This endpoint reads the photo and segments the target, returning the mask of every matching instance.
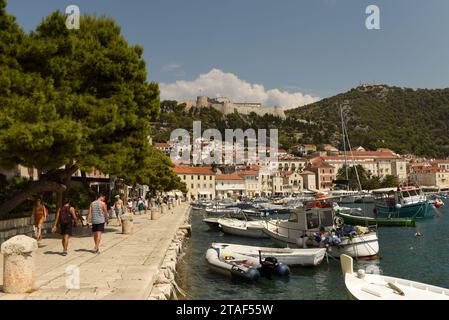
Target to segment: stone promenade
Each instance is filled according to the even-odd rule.
[[[48,235],[41,242],[35,254],[36,268],[36,291],[25,294],[4,294],[0,289],[0,300],[9,299],[142,299],[148,298],[166,253],[177,233],[180,226],[184,225],[189,213],[189,204],[183,203],[172,210],[160,216],[159,220],[149,220],[149,215],[134,216],[134,233],[130,235],[122,234],[115,220],[111,220],[103,235],[101,253],[96,255],[93,251],[94,245],[90,229],[78,227],[70,240],[68,256],[61,256],[62,248],[59,235]],[[68,289],[66,284],[76,273],[66,273],[66,269],[74,266],[79,269],[80,289]],[[3,258],[0,254],[0,286],[2,283]]]

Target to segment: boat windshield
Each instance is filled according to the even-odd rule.
[[[406,190],[402,192],[402,194],[404,198],[408,197],[417,196],[419,195],[417,191],[418,190]]]

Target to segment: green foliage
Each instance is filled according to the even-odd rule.
[[[14,177],[8,181],[4,175],[0,174],[0,203],[2,203],[8,199],[10,195],[14,193],[19,192],[25,187],[28,180],[24,178],[18,177]],[[26,201],[14,210],[8,218],[18,218],[23,217],[30,216],[32,211],[33,205],[33,201]]]
[[[10,167],[16,164],[43,169],[55,169],[75,161],[82,170],[89,171],[93,168],[122,178],[129,184],[144,183],[156,188],[165,189],[180,185],[180,181],[171,171],[172,164],[169,159],[163,156],[147,142],[151,132],[150,123],[159,116],[159,89],[157,83],[148,83],[145,63],[142,58],[143,50],[140,46],[129,46],[119,27],[112,19],[85,15],[81,19],[81,30],[68,30],[65,26],[66,15],[58,11],[44,19],[34,32],[27,37],[15,23],[13,18],[5,14],[5,1],[1,0],[0,11],[0,166]]]
[[[286,124],[292,130],[298,130],[304,133],[304,143],[329,143],[341,147],[341,126],[338,104],[345,102],[349,103],[344,111],[349,135],[352,146],[361,145],[372,150],[383,147],[391,149],[399,153],[406,154],[412,153],[418,155],[433,157],[447,157],[449,153],[449,89],[419,89],[415,90],[411,89],[385,86],[375,86],[370,88],[360,87],[310,105],[286,111],[288,120]],[[306,123],[299,122],[300,119],[308,122]]]
[[[382,179],[377,176],[373,176],[368,172],[360,164],[355,166],[347,166],[348,172],[349,188],[352,190],[359,190],[357,175],[358,174],[360,181],[361,186],[363,190],[371,190],[381,188],[398,187],[399,181],[397,177],[393,175],[387,175]],[[338,171],[337,175],[337,179],[346,179],[346,167],[344,164]]]
[[[68,188],[66,196],[70,199],[70,201],[72,206],[78,209],[88,209],[89,205],[92,200],[88,192],[83,185],[72,185]]]

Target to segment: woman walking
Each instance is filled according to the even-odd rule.
[[[47,217],[48,213],[47,209],[40,198],[37,198],[35,202],[33,209],[32,215],[34,219],[35,235],[36,240],[39,241],[42,239],[42,227]]]
[[[100,248],[102,232],[104,232],[105,223],[108,224],[109,220],[109,216],[107,211],[107,207],[105,201],[105,196],[100,194],[97,200],[93,201],[90,206],[89,211],[88,217],[88,221],[91,221],[92,225],[92,229],[95,246],[95,253],[100,253]]]
[[[60,208],[57,210],[55,222],[52,228],[52,232],[55,233],[57,229],[57,225],[59,224],[60,230],[62,237],[63,255],[66,256],[68,248],[69,240],[70,236],[72,236],[72,226],[77,226],[77,218],[75,210],[70,204],[70,199],[64,199],[62,208]]]

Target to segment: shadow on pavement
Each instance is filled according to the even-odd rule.
[[[58,251],[59,252],[51,251],[47,251],[45,252],[44,253],[44,254],[55,255],[61,255],[62,257],[63,253]]]

